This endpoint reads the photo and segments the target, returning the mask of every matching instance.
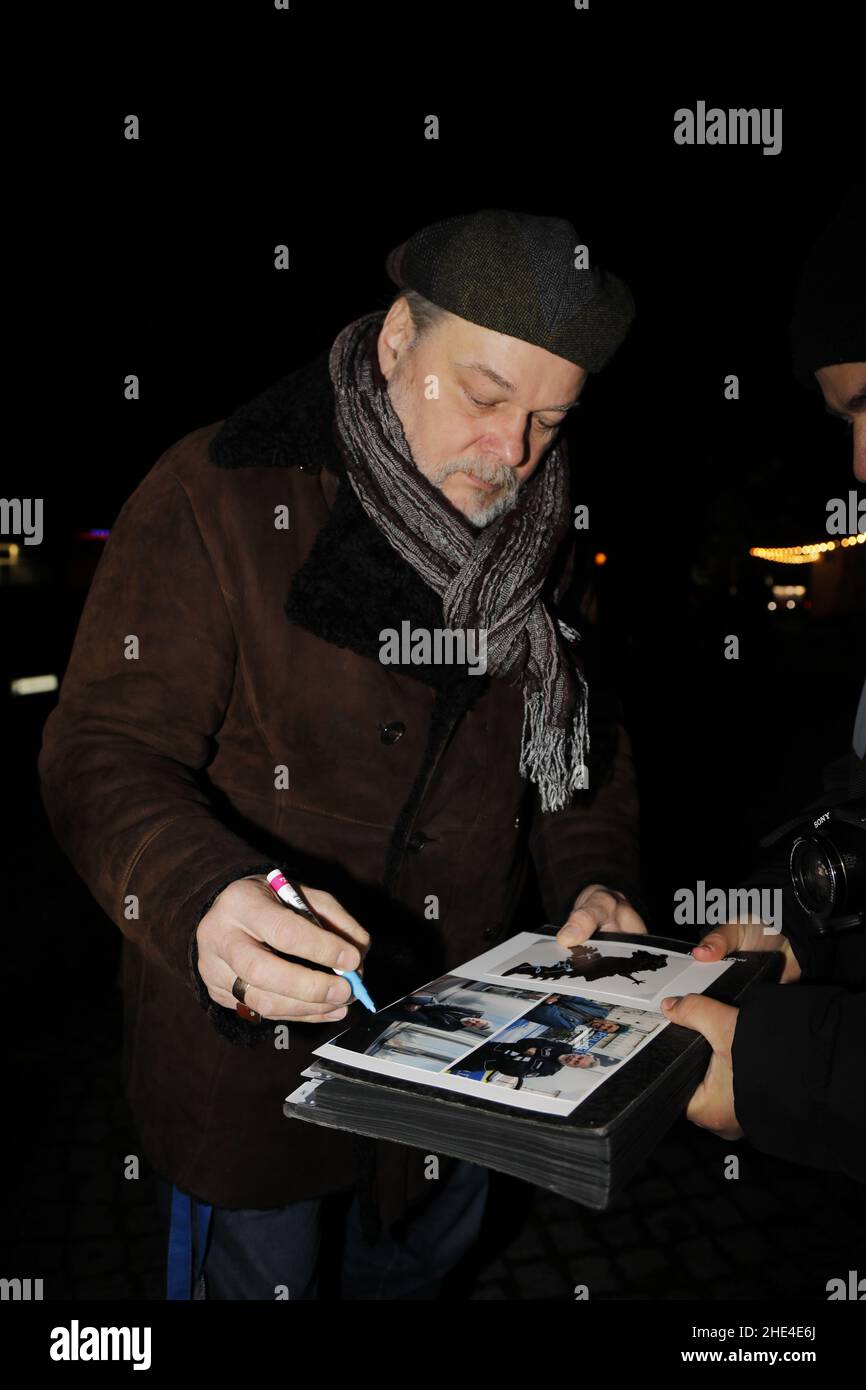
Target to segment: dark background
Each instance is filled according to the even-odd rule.
[[[821,91],[770,61],[758,78],[734,65],[711,77],[698,57],[671,57],[670,42],[693,43],[690,20],[635,24],[607,6],[582,15],[552,4],[541,17],[486,8],[476,30],[461,6],[438,6],[410,40],[400,6],[328,16],[296,4],[288,15],[255,10],[236,28],[212,20],[185,51],[140,15],[142,42],[161,38],[151,63],[130,64],[140,33],[113,34],[125,58],[81,80],[65,113],[31,111],[38,201],[26,201],[20,215],[37,294],[21,326],[10,415],[26,418],[25,444],[4,469],[4,496],[43,496],[45,541],[0,575],[6,798],[7,1018],[11,1048],[7,1095],[17,1143],[5,1154],[14,1246],[30,1270],[50,1266],[61,1294],[158,1297],[159,1254],[148,1185],[118,1183],[116,1155],[137,1150],[117,1085],[118,1003],[113,984],[121,940],[55,847],[43,819],[35,771],[42,724],[56,696],[10,697],[15,676],[63,671],[101,543],[78,533],[111,525],[122,503],[162,452],[185,433],[218,419],[329,344],[348,321],[391,300],[384,255],[421,224],[485,205],[569,217],[595,260],[627,281],[638,305],[634,330],[604,373],[591,379],[568,433],[577,500],[590,505],[587,570],[597,588],[598,628],[634,742],[644,817],[644,896],[651,929],[669,930],[674,890],[699,880],[732,887],[754,861],[756,840],[818,791],[821,765],[846,751],[863,674],[863,550],[846,559],[850,584],[833,612],[767,613],[764,580],[771,568],[747,557],[748,546],[814,542],[825,537],[827,500],[853,488],[850,433],[792,378],[787,333],[798,267],[862,167],[851,78],[825,61]],[[825,1279],[850,1268],[852,1238],[862,1241],[862,1188],[763,1157],[742,1146],[755,1186],[743,1230],[758,1231],[778,1181],[800,1183],[799,1210],[831,1182],[840,1205],[816,1267],[793,1255],[783,1293],[821,1297]],[[783,152],[764,156],[760,147],[678,147],[673,142],[673,111],[701,100],[722,107],[783,107]],[[756,1261],[732,1255],[726,1292],[705,1263],[650,1280],[613,1263],[609,1297],[737,1297]],[[724,1145],[681,1124],[681,1163],[716,1163]],[[122,120],[130,111],[141,117],[141,141],[123,140]],[[518,1284],[481,1297],[557,1295]],[[776,582],[809,582],[804,567],[771,570]],[[140,375],[142,400],[123,400],[125,374]],[[275,244],[290,245],[291,270],[273,270]],[[740,660],[723,659],[725,635],[740,636]],[[440,140],[424,140],[424,117],[440,116]],[[861,1224],[841,1230],[848,1191]],[[650,43],[669,55],[667,66],[641,60]],[[724,377],[739,376],[740,400],[724,400]],[[773,1296],[769,1272],[752,1293]]]

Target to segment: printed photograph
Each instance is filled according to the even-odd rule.
[[[448,1070],[451,1074],[482,1082],[564,1098],[580,1096],[593,1088],[602,1074],[615,1068],[666,1024],[657,1014],[573,996],[552,994]]]
[[[491,987],[456,976],[444,976],[369,1017],[334,1040],[340,1047],[388,1060],[401,1061],[435,1071],[441,1071],[476,1045],[479,1039],[491,1037],[526,1010],[527,1000],[539,997],[528,992],[499,986]]]
[[[648,947],[605,941],[597,935],[592,941],[569,949],[545,942],[525,948],[514,957],[497,966],[496,974],[515,981],[552,982],[568,993],[585,986],[595,986],[609,993],[646,1000],[655,999],[660,992],[673,988],[676,978],[694,964],[691,958]]]

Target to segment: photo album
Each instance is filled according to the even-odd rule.
[[[303,1083],[284,1101],[286,1115],[463,1158],[519,1176],[591,1206],[604,1207],[674,1121],[706,1069],[710,1048],[700,1035],[668,1021],[660,1011],[666,996],[700,992],[733,1004],[755,979],[771,978],[777,967],[773,952],[743,953],[709,965],[692,958],[689,944],[658,937],[599,934],[571,950],[558,945],[548,930],[523,932],[365,1018],[317,1049]]]

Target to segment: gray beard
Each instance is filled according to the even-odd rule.
[[[479,529],[486,527],[510,510],[515,506],[517,498],[517,490],[509,494],[505,492],[494,500],[482,511],[464,514],[469,523]]]
[[[455,461],[442,466],[427,476],[433,485],[441,488],[446,479],[456,473],[470,470],[484,481],[500,482],[500,494],[485,507],[463,514],[472,525],[480,529],[485,527],[513,508],[516,503],[520,486],[511,470],[496,470],[484,465],[479,460],[470,463]]]

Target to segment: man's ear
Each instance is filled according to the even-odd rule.
[[[399,358],[410,346],[416,336],[416,332],[407,299],[403,295],[392,303],[383,322],[377,341],[377,353],[380,369],[385,379],[389,379]]]

